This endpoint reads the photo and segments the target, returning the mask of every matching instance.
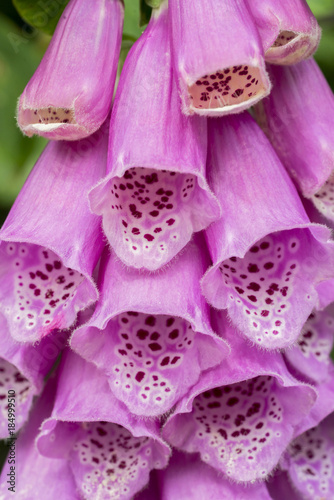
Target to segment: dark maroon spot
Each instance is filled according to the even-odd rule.
[[[171,218],[166,221],[166,222],[168,225],[169,226],[173,225],[175,223],[175,219]]]
[[[166,322],[166,326],[168,327],[172,326],[175,321],[175,319],[173,318],[168,318]]]
[[[172,360],[171,361],[172,366],[173,364],[177,364],[176,363],[180,358],[180,356],[174,356]]]
[[[274,265],[272,262],[268,262],[264,264],[264,268],[267,270],[271,269],[275,266]]]
[[[51,272],[53,270],[53,266],[50,264],[48,262],[45,266],[48,272]]]
[[[141,382],[143,379],[145,375],[145,373],[141,371],[140,371],[136,374],[135,378],[137,382]]]
[[[162,346],[161,348],[161,345],[155,342],[149,344],[149,348],[153,351],[156,351],[161,350]]]
[[[247,288],[247,289],[255,291],[259,291],[260,289],[260,285],[254,282],[251,282]]]
[[[160,336],[161,335],[157,332],[153,332],[150,337],[150,339],[154,341],[157,340],[158,340],[158,339]]]
[[[257,302],[257,298],[253,295],[250,295],[246,297],[248,298],[248,299],[253,302]]]
[[[262,310],[261,313],[262,318],[263,317],[267,317],[269,315],[269,311],[267,310]]]
[[[132,230],[132,234],[137,235],[141,234],[140,233],[140,232],[139,228],[133,228]]]
[[[260,244],[260,248],[263,250],[267,249],[267,247],[268,249],[270,245],[269,242],[263,242]]]
[[[100,436],[103,436],[107,434],[107,433],[103,428],[99,427],[97,427],[97,431]]]
[[[169,338],[171,339],[175,339],[177,338],[179,334],[179,330],[178,329],[174,329],[173,331],[169,333]]]
[[[159,215],[159,211],[158,210],[154,210],[148,213],[153,217],[157,217]]]
[[[235,397],[231,397],[227,402],[228,407],[229,406],[233,406],[239,402],[239,399]]]
[[[146,338],[149,334],[149,332],[145,330],[141,329],[137,331],[137,337],[141,340],[145,340]]]
[[[158,233],[162,231],[163,230],[159,227],[155,229],[154,228],[154,233]]]
[[[42,279],[43,280],[47,280],[48,278],[48,276],[42,272],[38,270],[36,273],[36,275]]]
[[[153,316],[147,316],[146,321],[145,319],[145,324],[150,326],[154,326],[156,322],[156,318]]]
[[[236,291],[240,294],[243,294],[244,292],[245,291],[241,288],[237,286],[235,287]]]
[[[221,436],[222,437],[226,440],[227,440],[227,432],[223,429],[219,428],[221,429],[218,429],[218,432]]]
[[[255,273],[259,272],[259,269],[257,265],[255,264],[249,264],[248,267],[248,272],[253,273]]]
[[[160,364],[162,365],[160,366],[164,366],[168,365],[170,359],[169,356],[167,356],[163,358]]]
[[[127,222],[123,220],[122,219],[122,223],[125,228],[129,227],[128,226]]]
[[[217,397],[221,397],[223,393],[222,392],[221,388],[214,388],[213,391],[212,390],[214,396]]]
[[[152,241],[154,240],[154,236],[153,236],[148,233],[144,235],[144,238],[148,241]]]
[[[215,408],[219,408],[221,406],[220,402],[216,401],[214,402],[212,402],[208,404],[208,408],[212,409]]]

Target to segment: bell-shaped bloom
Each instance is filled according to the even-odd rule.
[[[49,46],[39,66],[20,97],[17,118],[19,127],[28,137],[36,134],[52,139],[79,140],[95,132],[107,118],[111,105],[121,44],[124,6],[122,0],[71,0],[63,13]]]
[[[257,344],[268,349],[282,348],[292,344],[296,341],[306,320],[318,302],[317,284],[333,275],[333,244],[327,242],[331,232],[324,226],[311,224],[294,187],[266,137],[248,113],[238,116],[233,116],[209,121],[208,179],[223,208],[223,218],[206,229],[206,236],[213,263],[203,279],[202,286],[206,299],[217,309],[227,308],[231,319],[244,334]]]
[[[308,380],[314,383],[320,383],[329,378],[332,364],[330,356],[334,342],[334,319],[332,313],[333,309],[322,311],[314,311],[309,317],[303,328],[297,341],[297,345],[285,351],[284,356],[290,366],[302,375]]]
[[[52,377],[48,382],[42,395],[36,403],[32,411],[28,422],[18,437],[7,442],[8,446],[12,448],[15,458],[7,458],[16,461],[10,463],[6,459],[0,478],[0,499],[5,500],[13,497],[17,500],[35,500],[39,498],[47,500],[80,500],[74,478],[66,459],[55,460],[44,457],[38,451],[35,445],[35,440],[38,434],[39,428],[43,421],[51,416],[56,387],[56,380]],[[14,475],[10,478],[11,467],[14,467]]]
[[[133,269],[127,270],[115,255],[105,256],[100,265],[100,277],[99,281],[100,299],[91,320],[83,327],[75,331],[71,340],[71,347],[88,361],[92,362],[107,376],[111,391],[121,401],[135,414],[149,416],[161,415],[169,411],[180,398],[196,383],[203,372],[219,364],[230,353],[226,343],[213,333],[210,323],[209,307],[201,293],[199,281],[208,265],[208,259],[202,238],[197,238],[198,244],[190,242],[180,256],[166,269],[157,274],[146,273]]]
[[[103,128],[90,138],[76,142],[53,142],[47,145],[15,202],[0,232],[0,311],[6,316],[10,333],[18,341],[35,341],[47,335],[51,330],[69,328],[74,322],[78,312],[97,300],[99,294],[91,277],[104,245],[99,217],[90,213],[87,192],[105,172],[107,145],[107,129]]]
[[[254,485],[249,484],[245,485],[233,483],[214,469],[202,462],[197,454],[187,454],[175,451],[167,468],[161,471],[156,471],[157,480],[161,494],[154,500],[174,500],[178,498],[184,500],[201,500],[205,499],[216,500],[272,500],[266,487],[265,483],[258,483]],[[145,496],[146,490],[142,492],[142,500],[148,500]],[[141,500],[139,496],[134,499]]]
[[[256,107],[256,113],[258,121],[270,140],[282,162],[304,196],[310,198],[320,212],[326,217],[334,221],[334,140],[332,132],[334,128],[334,97],[332,91],[314,60],[311,59],[290,67],[269,66],[273,87],[270,96]]]
[[[177,405],[175,411],[168,419],[163,430],[163,435],[170,444],[186,452],[199,452],[203,461],[222,472],[233,480],[240,482],[247,482],[266,478],[278,462],[283,451],[295,435],[295,429],[300,422],[309,412],[316,399],[316,391],[311,387],[294,379],[288,371],[281,354],[250,348],[248,344],[229,323],[224,312],[218,312],[213,319],[216,328],[231,344],[231,354],[217,367],[203,374],[199,381]]]
[[[281,467],[286,471],[286,475],[279,475],[274,482],[279,486],[280,481],[284,482],[281,488],[285,487],[284,483],[287,479],[296,493],[295,497],[283,497],[288,499],[320,500],[332,498],[334,489],[334,478],[333,474],[334,464],[334,414],[331,414],[317,426],[307,431],[294,440],[289,446],[284,458],[284,465]],[[281,500],[282,497],[276,496],[273,483],[271,491],[275,500]]]
[[[207,148],[207,133],[206,122],[197,117],[185,117],[181,112],[178,93],[173,80],[166,3],[159,10],[153,12],[153,16],[146,30],[128,54],[120,79],[113,109],[111,121],[108,168],[110,174],[90,194],[92,210],[103,217],[103,229],[111,245],[120,259],[128,265],[151,270],[156,270],[175,256],[189,241],[194,231],[200,231],[220,216],[220,210],[218,202],[208,187],[205,177],[205,168]]]
[[[247,0],[256,22],[262,41],[266,61],[275,64],[285,65],[297,63],[311,56],[317,50],[321,35],[321,30],[316,20],[307,4],[306,0],[260,0]]]
[[[40,393],[43,387],[44,378],[56,360],[59,353],[66,346],[68,335],[64,332],[55,332],[55,334],[41,341],[37,346],[25,345],[21,345],[15,342],[9,334],[6,320],[4,316],[0,313],[0,329],[1,333],[0,338],[0,439],[8,438],[11,434],[11,430],[15,435],[25,423],[27,419],[34,397]]]
[[[51,417],[44,421],[37,441],[37,448],[42,455],[57,462],[61,459],[66,461],[66,468],[74,479],[80,498],[91,498],[128,500],[148,482],[150,470],[164,468],[167,464],[170,452],[168,445],[164,443],[159,434],[159,425],[157,421],[139,419],[129,413],[125,406],[112,396],[106,379],[93,364],[87,362],[69,350],[60,367],[60,373],[55,401]]]
[[[270,82],[266,72],[261,39],[254,20],[246,2],[242,0],[208,0],[204,2],[189,0],[169,0],[175,76],[182,102],[182,109],[185,114],[194,114],[220,116],[224,114],[237,113],[248,108],[268,94],[270,90]]]

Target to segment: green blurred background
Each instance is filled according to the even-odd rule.
[[[16,126],[15,117],[17,100],[37,66],[49,42],[51,37],[38,30],[30,28],[26,22],[22,20],[15,9],[11,0],[1,0],[0,11],[0,226],[8,211],[45,144],[45,140],[35,137],[31,139],[24,137]],[[323,30],[322,40],[319,48],[316,57],[330,85],[334,88],[334,0],[309,0],[309,5],[317,17]],[[138,22],[139,18],[139,0],[125,0],[126,15],[125,20],[123,48],[122,54],[125,58],[129,46],[141,33]],[[53,4],[61,6],[66,3],[62,0],[56,0]],[[22,0],[13,0],[19,4]]]

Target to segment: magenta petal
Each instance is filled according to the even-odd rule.
[[[329,370],[332,364],[330,356],[334,341],[334,319],[330,311],[325,311],[313,312],[305,324],[297,341],[297,346],[291,348],[285,351],[284,356],[290,365],[307,379],[313,382],[320,383],[329,378]]]
[[[74,476],[78,490],[83,497],[109,499],[111,490],[121,500],[129,499],[147,483],[151,469],[166,467],[170,451],[159,435],[159,427],[156,421],[140,420],[129,413],[126,407],[111,394],[106,378],[93,366],[69,350],[62,365],[53,412],[50,419],[44,422],[36,445],[41,453],[48,458],[67,458],[69,466]]]
[[[88,189],[105,173],[107,129],[103,128],[90,138],[79,142],[60,142],[48,144],[37,163],[12,208],[0,232],[1,243],[0,252],[0,272],[1,294],[0,309],[7,319],[11,335],[19,341],[35,341],[45,336],[53,329],[69,328],[74,322],[78,312],[97,300],[98,294],[91,276],[104,245],[99,218],[91,213],[89,209],[87,196]]]
[[[29,136],[36,134],[52,139],[78,140],[90,135],[102,125],[110,110],[121,42],[123,21],[123,2],[118,0],[71,0],[64,12],[42,61],[21,96],[18,108],[18,123],[22,131]]]
[[[6,461],[2,473],[0,483],[0,499],[6,499],[15,498],[15,500],[36,500],[37,498],[48,500],[80,500],[76,487],[73,476],[68,466],[67,461],[62,459],[54,460],[46,458],[39,453],[35,445],[35,439],[38,433],[39,428],[44,419],[48,418],[51,414],[55,388],[54,380],[50,380],[47,385],[41,397],[37,402],[31,414],[29,421],[15,442],[15,482],[14,493],[6,488],[11,487],[7,482],[11,464]]]
[[[287,370],[281,354],[250,349],[248,345],[228,323],[225,313],[216,313],[215,321],[222,334],[232,347],[231,355],[223,361],[221,365],[203,374],[199,381],[177,405],[174,414],[170,416],[163,430],[163,437],[174,446],[186,452],[199,452],[202,460],[238,482],[246,482],[265,478],[277,464],[282,453],[295,434],[296,428],[301,421],[309,412],[316,399],[316,391],[311,387],[294,379]]]
[[[237,113],[251,106],[267,95],[270,90],[270,83],[266,71],[260,37],[246,2],[239,0],[218,0],[207,0],[203,3],[190,0],[169,0],[175,76],[182,102],[182,109],[185,114],[197,113],[201,115],[220,116],[224,114]]]
[[[288,464],[287,470],[289,478],[293,486],[300,494],[303,498],[315,500],[327,499],[331,498],[334,490],[334,478],[333,474],[334,462],[334,414],[332,414],[317,426],[307,431],[292,442],[289,447],[287,460]]]
[[[94,315],[88,325],[75,331],[71,340],[71,347],[87,360],[92,362],[107,375],[112,393],[126,405],[133,414],[150,416],[159,415],[167,412],[198,380],[202,372],[219,364],[226,356],[229,350],[227,344],[213,333],[210,325],[209,308],[201,294],[199,281],[208,264],[207,255],[199,245],[206,246],[202,239],[198,238],[197,243],[191,242],[177,259],[165,270],[158,274],[144,273],[133,269],[127,270],[113,254],[101,264],[100,288],[101,298],[97,305]]]
[[[207,465],[200,460],[197,454],[186,454],[175,451],[168,466],[165,470],[158,472],[158,477],[160,481],[161,500],[174,500],[178,498],[185,500],[201,500],[205,499],[216,500],[270,500],[271,498],[264,483],[259,483],[255,485],[246,484],[246,486],[234,483],[221,475],[213,468]]]
[[[233,116],[209,122],[210,144],[208,163],[209,181],[223,208],[223,218],[206,229],[206,237],[214,266],[209,269],[202,281],[203,294],[215,308],[228,308],[231,319],[246,336],[256,343],[269,349],[285,347],[294,343],[299,335],[303,325],[318,302],[316,284],[333,276],[333,243],[329,241],[330,233],[326,227],[310,223],[296,191],[265,136],[248,113],[237,117]]]
[[[334,156],[333,152],[334,144],[332,131],[334,127],[334,98],[331,90],[315,61],[311,59],[290,67],[269,66],[269,70],[273,85],[273,89],[269,97],[256,108],[257,118],[270,140],[282,162],[296,182],[303,195],[311,199],[320,212],[329,219],[334,220],[333,184]]]
[[[255,20],[262,39],[262,43],[264,48],[266,61],[275,64],[295,64],[311,56],[317,48],[321,37],[321,30],[317,22],[305,0],[290,0],[286,2],[279,0],[266,0],[265,4],[262,0],[249,0],[248,2]]]
[[[193,233],[203,229],[220,216],[220,208],[217,200],[209,188],[205,176],[205,168],[207,149],[207,132],[206,121],[196,117],[185,117],[181,112],[178,93],[173,80],[166,8],[162,6],[160,11],[155,12],[146,30],[129,52],[119,82],[112,114],[109,148],[109,175],[90,192],[90,201],[93,212],[102,216],[104,232],[119,258],[127,265],[155,270],[171,260],[189,241]]]
[[[1,333],[0,340],[0,439],[7,438],[9,429],[8,424],[8,391],[15,391],[15,396],[11,403],[14,403],[15,415],[15,424],[10,426],[10,430],[14,428],[16,433],[26,422],[34,397],[42,391],[45,376],[51,368],[57,357],[66,344],[69,336],[64,332],[54,332],[54,334],[43,340],[36,346],[18,344],[14,342],[8,331],[8,326],[4,316],[0,313],[0,329]]]

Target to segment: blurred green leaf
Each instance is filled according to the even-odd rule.
[[[148,24],[151,15],[152,9],[145,0],[140,0],[140,25],[142,26]]]
[[[54,0],[51,2],[47,0],[13,0],[13,4],[23,19],[29,24],[47,34],[52,35],[60,17],[69,0]]]
[[[125,0],[125,8],[124,25],[123,32],[125,35],[129,35],[137,40],[142,33],[140,26],[140,0]]]
[[[0,16],[0,128],[1,132],[0,153],[0,208],[9,208],[20,190],[28,174],[46,143],[44,139],[35,137],[30,139],[22,135],[16,124],[15,119],[17,100],[23,89],[39,63],[44,51],[44,47],[37,43],[36,37],[32,42],[18,27],[3,16]]]
[[[314,15],[317,17],[325,17],[334,13],[334,5],[333,0],[307,0],[307,2]]]

